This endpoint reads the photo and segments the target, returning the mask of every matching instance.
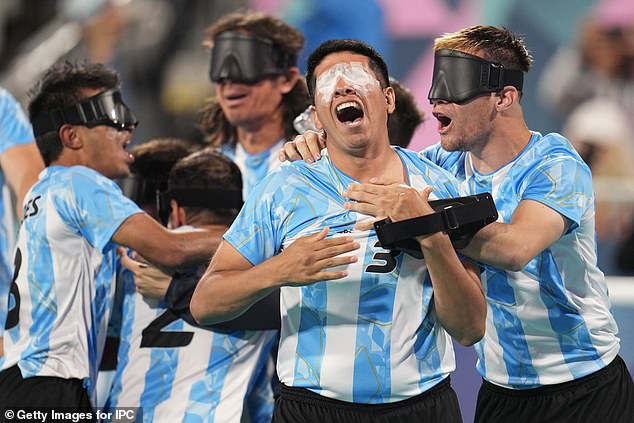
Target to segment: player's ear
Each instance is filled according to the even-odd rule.
[[[384,92],[385,97],[387,105],[387,110],[388,114],[390,114],[394,112],[396,105],[395,94],[394,89],[390,86],[385,89]]]
[[[309,106],[311,114],[312,114],[313,120],[315,124],[316,129],[320,130],[324,130],[323,126],[319,118],[318,117],[315,106],[314,105],[310,105],[312,106]]]
[[[79,126],[69,124],[65,124],[60,127],[58,131],[58,135],[64,147],[75,150],[79,149],[83,147],[83,142],[81,137],[79,133]]]
[[[516,87],[512,86],[505,86],[499,91],[498,95],[498,99],[496,103],[496,107],[501,111],[506,110],[514,104],[519,102],[520,94]]]
[[[169,218],[169,223],[171,228],[173,229],[187,224],[187,216],[185,210],[179,204],[175,199],[170,199],[170,208],[171,210]]]
[[[300,73],[298,67],[291,67],[285,74],[278,77],[278,81],[280,82],[280,89],[283,94],[288,94],[295,86],[300,77]]]

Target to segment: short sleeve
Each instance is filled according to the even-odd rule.
[[[113,234],[128,217],[142,211],[133,201],[124,196],[120,188],[111,180],[96,172],[86,168],[76,167],[68,171],[67,180],[69,192],[56,196],[56,207],[63,220],[87,239],[92,246],[102,251],[106,250]]]
[[[276,191],[279,184],[280,174],[276,172],[271,174],[256,186],[248,198],[238,216],[228,231],[224,234],[224,239],[237,249],[239,253],[255,266],[278,253],[282,241],[279,229],[287,213],[282,204],[276,204]]]
[[[25,114],[17,101],[5,90],[0,87],[0,154],[1,154],[13,147],[34,142],[34,138],[31,126]]]
[[[522,184],[521,199],[533,200],[544,204],[553,209],[574,223],[569,230],[574,230],[579,224],[584,213],[593,203],[593,193],[592,178],[590,170],[582,161],[570,155],[561,155],[546,159],[529,174]]]

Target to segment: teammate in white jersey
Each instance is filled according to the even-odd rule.
[[[243,193],[245,199],[254,186],[272,170],[280,165],[277,155],[285,140],[294,137],[297,133],[293,126],[293,119],[307,108],[309,101],[305,83],[300,77],[296,62],[298,54],[304,44],[304,38],[301,32],[278,18],[259,12],[235,12],[222,18],[207,30],[208,43],[211,47],[210,80],[215,83],[215,96],[206,106],[201,125],[207,141],[233,160],[242,171],[244,184]]]
[[[172,422],[181,421],[240,422],[243,411],[243,405],[268,358],[272,342],[276,339],[277,330],[257,331],[223,329],[208,330],[193,325],[181,318],[169,305],[164,291],[153,294],[153,298],[139,294],[131,273],[125,273],[129,277],[121,284],[124,291],[121,339],[117,372],[108,403],[108,407],[142,407],[144,421]],[[171,228],[227,229],[242,205],[242,182],[239,168],[232,161],[220,154],[205,149],[179,160],[170,171],[166,194],[169,198],[169,220]],[[252,422],[270,422],[273,404],[269,402],[268,409],[250,417]],[[176,279],[171,282],[176,287],[185,281]]]
[[[506,29],[489,26],[475,26],[437,38],[435,45],[436,57],[433,83],[429,94],[442,142],[424,151],[425,156],[456,175],[463,181],[464,193],[492,192],[499,214],[499,222],[482,229],[462,253],[487,264],[483,282],[488,304],[486,336],[476,347],[478,358],[477,367],[484,379],[478,398],[476,422],[592,422],[596,421],[629,422],[634,420],[634,390],[631,377],[619,354],[619,340],[603,274],[597,267],[594,221],[594,196],[590,170],[565,138],[557,134],[542,135],[528,129],[522,115],[521,103],[523,74],[529,70],[532,60],[522,40]],[[358,203],[351,203],[351,208],[382,216],[397,199],[402,189],[396,185],[382,186],[353,186],[348,195]]]
[[[465,344],[473,344],[483,335],[485,306],[476,265],[470,262],[461,263],[444,232],[418,238],[426,260],[381,248],[373,230],[357,231],[354,225],[370,218],[345,209],[343,191],[348,184],[378,176],[397,178],[429,193],[435,187],[434,196],[446,198],[458,195],[453,177],[435,165],[389,145],[386,120],[394,108],[394,93],[388,82],[387,66],[377,52],[359,41],[337,40],[324,43],[309,58],[307,79],[314,102],[315,123],[329,134],[328,156],[313,164],[302,163],[281,167],[255,188],[224,240],[195,292],[191,305],[192,314],[204,324],[233,318],[274,288],[282,286],[282,327],[277,369],[283,386],[274,411],[274,421],[336,422],[363,421],[461,421],[459,408],[448,378],[455,365],[449,334]],[[408,217],[409,196],[402,197],[403,208],[390,217],[397,221]],[[421,203],[433,212],[425,200]]]
[[[12,254],[17,220],[22,218],[22,201],[26,193],[36,180],[39,173],[43,167],[43,163],[35,145],[31,126],[21,107],[9,92],[0,87],[0,298],[6,298],[13,273],[13,258]],[[7,310],[7,305],[6,301],[0,301],[0,364],[2,360],[2,336],[4,329]],[[11,207],[13,203],[12,194],[14,194],[18,212],[17,217]]]
[[[15,258],[14,280],[11,285],[4,343],[5,359],[0,376],[0,407],[69,407],[83,411],[91,411],[91,397],[105,337],[114,285],[116,250],[118,244],[133,248],[149,260],[167,267],[172,267],[203,262],[210,257],[218,243],[220,233],[174,232],[167,230],[145,214],[127,198],[110,178],[127,176],[133,158],[126,150],[137,122],[132,113],[122,101],[117,74],[103,65],[62,63],[49,69],[34,91],[28,110],[38,146],[46,167],[24,200],[24,221],[19,232]]]

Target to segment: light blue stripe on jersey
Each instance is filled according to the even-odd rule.
[[[376,266],[377,256],[387,264],[392,260],[396,261],[394,268],[388,273],[374,273],[367,271],[363,273],[360,286],[360,298],[358,310],[359,319],[369,324],[357,326],[357,345],[354,363],[354,376],[353,385],[356,389],[353,396],[353,402],[376,403],[388,402],[391,395],[391,383],[390,360],[391,341],[390,330],[392,322],[396,286],[403,257],[401,253],[394,258],[389,251],[380,247],[378,237],[374,234],[368,238],[368,247],[365,252],[364,268]],[[368,390],[376,393],[367,398]]]
[[[331,236],[350,233],[362,246],[358,253],[359,261],[348,267],[349,276],[339,281],[326,281],[299,287],[282,287],[282,333],[278,363],[281,382],[293,386],[302,387],[329,397],[361,403],[381,403],[397,401],[417,395],[441,381],[454,368],[452,352],[447,333],[439,325],[428,308],[431,298],[431,284],[422,289],[420,281],[426,273],[424,263],[402,255],[393,260],[388,251],[376,246],[376,234],[372,231],[356,231],[353,226],[361,219],[371,219],[345,209],[342,192],[352,180],[337,170],[326,156],[314,164],[296,163],[281,168],[266,178],[252,193],[240,214],[224,238],[255,266],[286,248],[298,238],[318,231],[325,226],[330,227]],[[449,174],[416,154],[394,148],[406,168],[411,184],[419,189],[428,185],[436,186],[435,198],[456,197],[458,193],[455,181]],[[426,320],[418,324],[421,314]],[[425,362],[422,366],[417,356]]]
[[[111,411],[118,403],[122,388],[121,372],[129,365],[132,334],[134,325],[134,319],[128,316],[135,316],[135,301],[123,301],[122,308],[122,314],[120,336],[120,342],[117,357],[117,372],[114,378],[110,393],[105,408]],[[119,275],[120,280],[118,285],[123,291],[122,298],[128,298],[129,296],[138,295],[136,292],[136,286],[133,281],[132,273],[126,269],[121,269]]]
[[[314,392],[320,393],[320,380],[322,360],[324,355],[326,334],[325,330],[327,322],[327,289],[325,283],[321,282],[314,284],[310,290],[302,289],[302,304],[299,331],[298,330],[297,360],[295,360],[295,375],[294,380],[300,386],[305,385],[310,386]]]
[[[144,407],[144,421],[239,421],[252,375],[259,372],[258,365],[260,354],[270,354],[274,331],[214,331],[192,326],[172,315],[175,320],[163,326],[157,317],[171,317],[164,302],[146,298],[136,292],[133,278],[126,272],[126,278],[120,282],[124,288],[121,342],[118,354],[119,360],[112,390],[107,405],[109,410],[119,407]],[[191,338],[183,344],[166,339],[155,344],[151,335],[150,327],[164,335],[174,332],[191,333]],[[181,227],[180,230],[188,230],[192,227]],[[272,415],[269,407],[268,421]],[[272,400],[272,390],[268,391]]]
[[[109,319],[111,308],[111,296],[113,280],[112,277],[117,271],[117,267],[118,259],[114,260],[109,260],[105,256],[102,265],[103,271],[97,274],[95,280],[95,295],[91,303],[91,317],[92,321],[88,332],[89,358],[89,362],[94,363],[100,363],[103,351],[99,344],[100,338],[107,329],[104,325]],[[98,367],[91,368],[94,372],[86,382],[85,385],[91,397],[96,386]],[[109,316],[105,321],[102,316]]]
[[[3,337],[7,310],[7,298],[13,271],[13,243],[16,227],[16,221],[12,208],[10,191],[8,186],[5,182],[5,175],[0,167],[0,300],[0,337]],[[13,147],[32,143],[34,139],[30,123],[19,104],[4,88],[0,87],[0,156]]]
[[[414,352],[418,365],[420,375],[432,374],[442,367],[442,358],[437,347],[441,330],[440,325],[436,318],[434,313],[428,308],[432,301],[433,291],[433,287],[429,273],[427,271],[423,285],[423,291],[422,326],[420,331],[417,335],[414,345]],[[420,392],[425,392],[433,387],[437,381],[436,379],[427,379],[421,378],[419,385]]]
[[[85,386],[91,391],[102,351],[109,314],[116,258],[115,244],[111,243],[111,236],[126,218],[141,211],[131,200],[125,198],[116,184],[95,171],[81,166],[68,167],[50,166],[42,172],[39,179],[26,196],[31,205],[19,233],[18,244],[25,258],[16,281],[21,296],[18,325],[10,329],[5,340],[5,368],[18,363],[24,378],[36,376],[51,376],[69,379],[74,378],[85,380]]]
[[[154,421],[155,406],[171,397],[175,372],[174,370],[178,365],[179,348],[153,348],[150,357],[150,365],[145,377],[145,382],[144,389],[141,395],[139,405],[143,410],[143,416],[145,421]],[[180,331],[183,327],[183,320],[179,319],[164,327],[164,331]],[[157,317],[163,313],[165,309],[164,304],[158,308],[156,315]]]
[[[391,384],[390,359],[391,341],[390,332],[394,310],[396,286],[403,258],[402,254],[393,254],[381,247],[377,237],[375,233],[368,238],[363,260],[363,267],[368,270],[362,273],[359,290],[358,318],[368,324],[357,326],[353,379],[353,401],[364,403],[380,403],[389,402],[391,394]],[[341,184],[344,188],[353,182],[358,182],[333,167]],[[372,272],[372,266],[380,268],[384,265],[389,265],[393,260],[395,264],[389,272]],[[368,397],[367,391],[375,392]],[[377,266],[377,257],[381,263]]]
[[[29,331],[28,347],[21,354],[19,365],[23,375],[37,375],[44,364],[49,351],[49,341],[52,328],[57,316],[58,306],[55,289],[55,283],[52,257],[48,242],[36,237],[32,237],[27,240],[28,256],[28,288],[30,295],[32,307],[31,317],[32,321]],[[44,215],[38,220],[25,220],[24,225],[32,225],[31,232],[43,234],[47,233],[47,220]],[[20,329],[19,325],[8,331],[12,342],[18,342]]]
[[[279,341],[279,336],[273,336],[270,340],[261,353],[255,369],[260,370],[250,379],[245,406],[248,411],[249,420],[253,423],[270,423],[274,407],[274,401],[272,387],[272,377],[275,373],[275,367],[274,358],[270,351],[275,343]]]
[[[192,386],[189,397],[187,409],[185,413],[184,421],[199,421],[202,419],[210,423],[214,423],[216,410],[220,401],[227,375],[233,364],[234,360],[239,353],[243,340],[239,338],[244,337],[245,331],[233,332],[232,336],[224,334],[219,332],[214,334],[209,359],[209,368],[214,370],[208,373],[204,379],[198,381]],[[218,366],[214,363],[223,363],[223,366]]]
[[[473,168],[470,156],[464,153],[443,151],[438,144],[424,151],[424,155],[464,179],[464,194],[473,194],[487,191],[492,193],[499,213],[499,221],[508,223],[520,200],[532,200],[545,204],[568,219],[570,226],[566,234],[536,257],[520,273],[487,267],[483,279],[488,307],[487,327],[484,339],[476,345],[479,372],[488,380],[513,388],[529,388],[576,379],[602,368],[614,358],[618,351],[617,326],[609,310],[609,300],[603,275],[596,266],[596,246],[594,228],[594,202],[590,171],[566,139],[557,134],[532,133],[529,144],[514,160],[491,174],[483,175]]]
[[[248,153],[238,142],[234,145],[232,141],[225,142],[220,148],[221,152],[234,161],[241,171],[243,182],[243,198],[246,199],[254,187],[272,170],[278,168],[281,164],[278,158],[278,153],[284,142],[283,138],[270,148],[257,154]]]

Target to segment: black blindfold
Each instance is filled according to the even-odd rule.
[[[436,52],[435,56],[432,85],[428,95],[429,101],[440,100],[460,104],[468,101],[480,95],[499,91],[505,86],[513,86],[522,91],[524,75],[522,71],[506,69],[501,65],[484,59],[477,56],[450,49],[441,49]]]

